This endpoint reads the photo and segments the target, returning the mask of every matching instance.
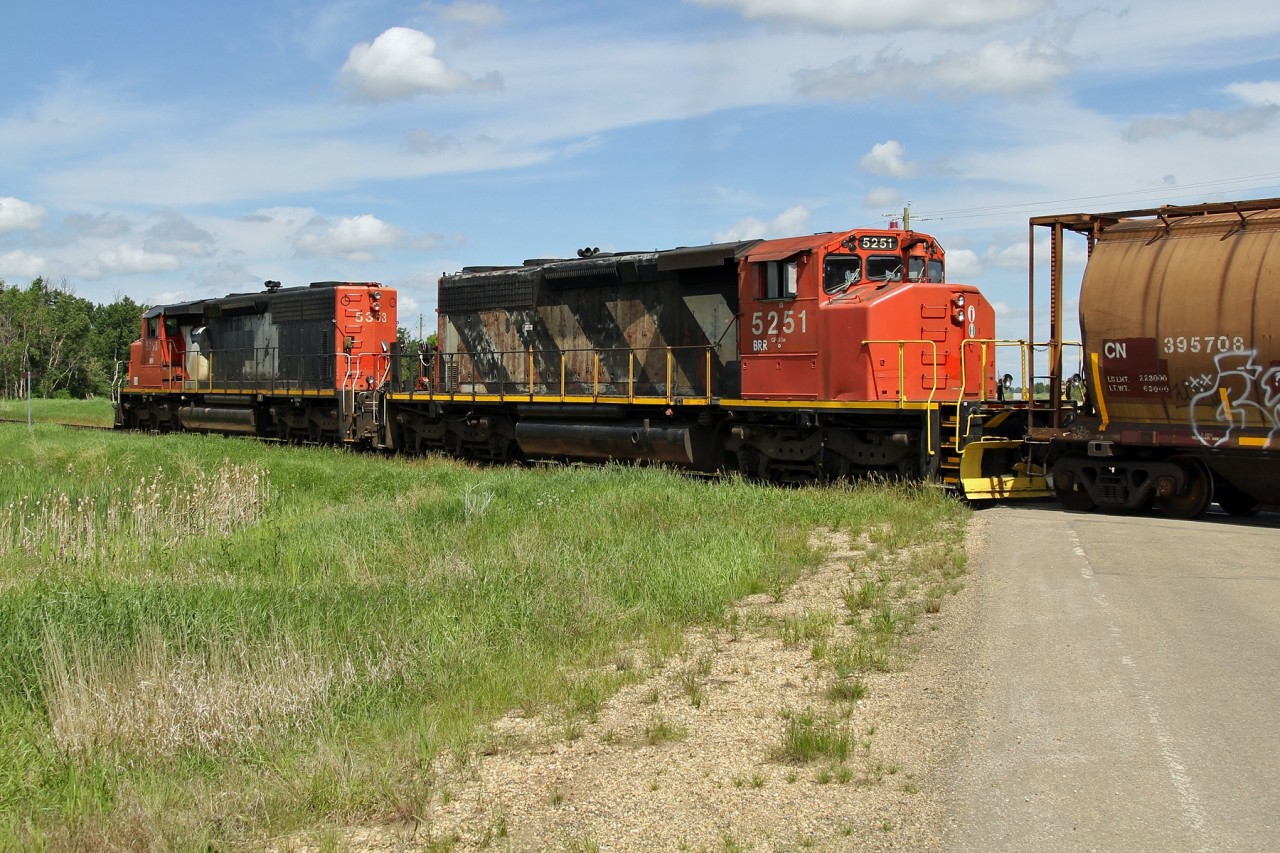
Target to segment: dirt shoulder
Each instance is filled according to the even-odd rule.
[[[681,653],[648,670],[604,704],[593,719],[508,715],[495,725],[484,754],[471,756],[462,766],[440,766],[429,812],[419,824],[347,830],[336,839],[339,848],[390,851],[431,850],[923,850],[938,849],[942,826],[943,766],[951,751],[964,696],[958,678],[972,620],[972,594],[967,588],[945,598],[938,613],[921,612],[902,637],[890,671],[860,676],[867,692],[860,700],[832,696],[833,670],[828,653],[850,639],[849,612],[841,595],[877,568],[862,556],[867,545],[836,537],[824,566],[792,587],[781,601],[762,594],[740,603],[728,627],[687,632]],[[848,735],[852,752],[841,762],[825,756],[806,763],[781,755],[790,720],[806,714]],[[805,624],[824,626],[810,639],[795,641]],[[969,542],[982,536],[983,521],[970,519]],[[315,845],[296,839],[282,847],[299,851]],[[645,668],[643,660],[618,664]]]

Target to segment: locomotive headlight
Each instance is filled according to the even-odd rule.
[[[960,308],[964,308],[965,304],[965,298],[963,293],[957,295],[955,301],[957,306]]]
[[[376,302],[380,300],[381,296],[381,292],[376,290],[371,293],[371,299]]]

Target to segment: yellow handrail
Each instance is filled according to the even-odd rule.
[[[905,384],[905,349],[908,344],[927,345],[931,351],[932,380],[926,404],[932,410],[934,396],[938,390],[937,342],[931,340],[883,339],[881,340],[863,340],[861,345],[865,348],[869,345],[896,345],[898,349],[898,367],[899,407],[906,403]],[[926,429],[925,434],[926,446],[929,456],[936,455],[932,445],[932,417],[928,416],[925,420]]]

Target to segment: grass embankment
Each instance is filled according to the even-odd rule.
[[[113,405],[108,398],[100,398],[89,400],[53,399],[36,398],[30,402],[30,414],[32,422],[45,422],[97,426],[111,426],[114,421]],[[28,415],[28,402],[24,399],[2,399],[0,403],[0,420],[26,421]]]
[[[212,437],[75,432],[47,426],[0,425],[0,827],[0,848],[221,847],[332,822],[420,816],[433,791],[432,761],[441,751],[474,749],[487,721],[513,707],[591,709],[635,672],[602,666],[625,644],[659,659],[677,645],[683,626],[722,619],[727,602],[755,592],[779,592],[821,557],[808,544],[811,529],[892,530],[900,542],[928,540],[942,526],[953,532],[960,507],[926,490],[872,489],[777,490],[736,481],[699,482],[660,470],[616,467],[478,470],[439,460],[397,460]]]

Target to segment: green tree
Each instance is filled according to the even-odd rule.
[[[85,397],[109,393],[116,361],[127,358],[129,342],[136,338],[139,320],[144,308],[126,297],[105,306],[95,304],[76,295],[66,282],[51,286],[44,278],[36,278],[27,288],[11,287],[0,281],[0,395],[14,397],[23,394],[26,371],[32,371],[36,395]]]

